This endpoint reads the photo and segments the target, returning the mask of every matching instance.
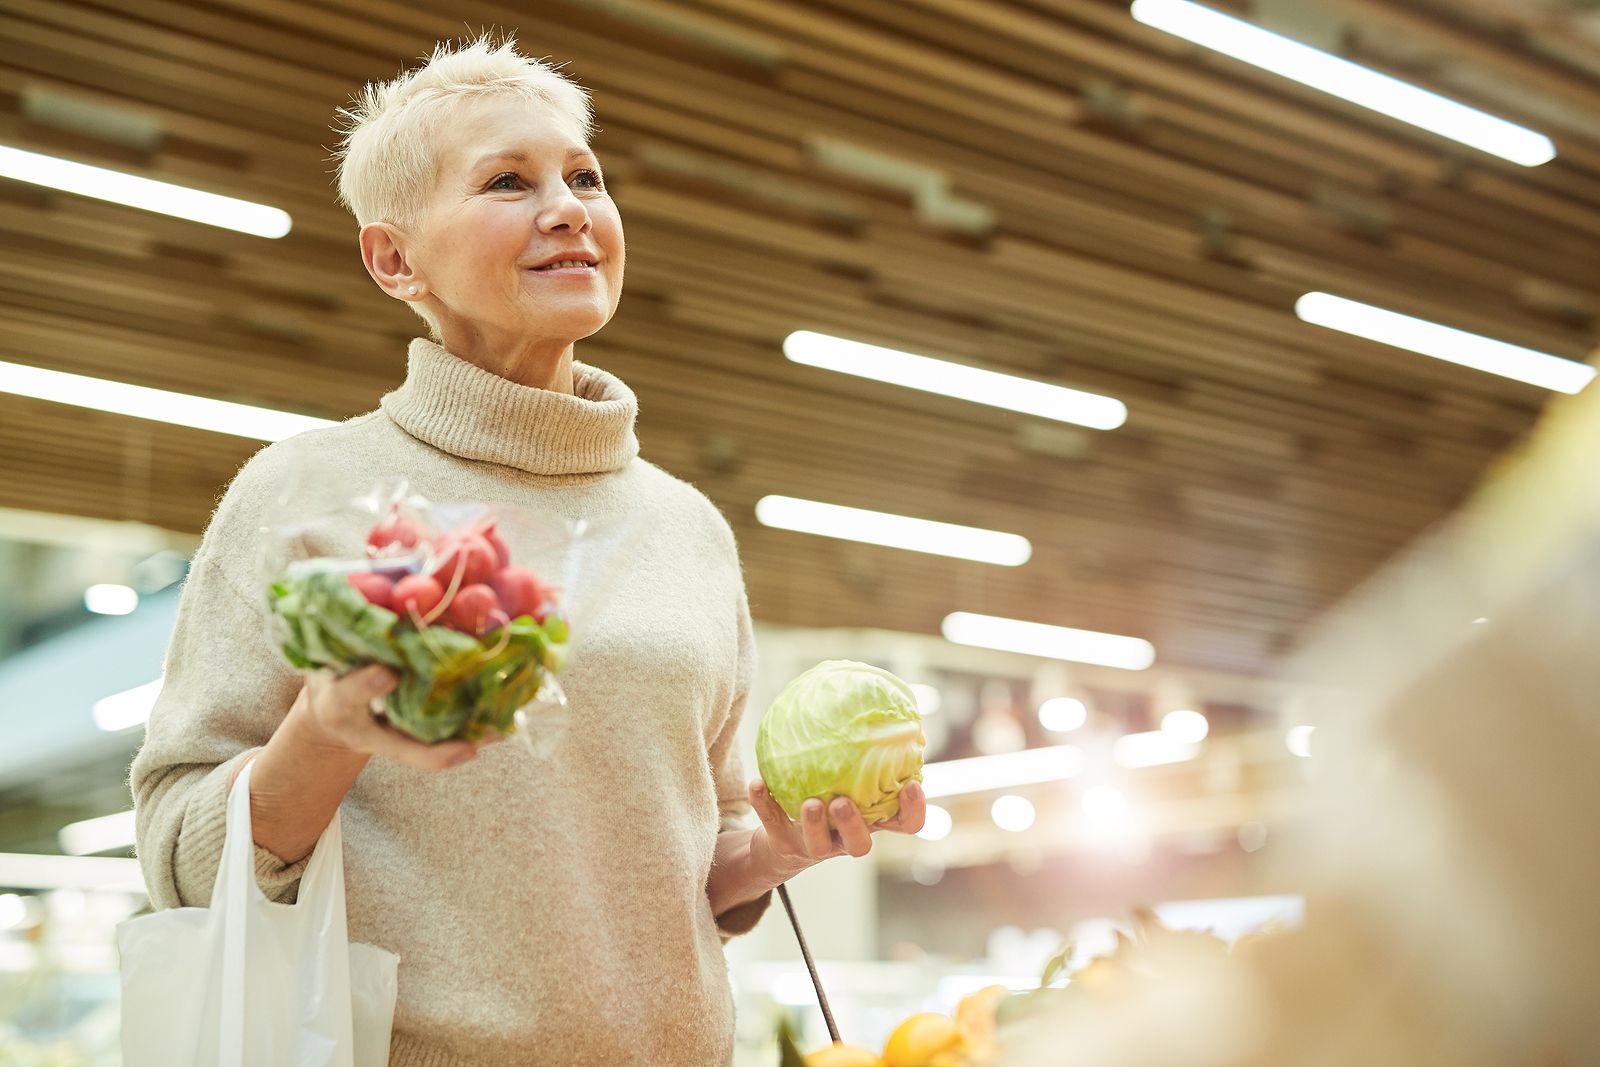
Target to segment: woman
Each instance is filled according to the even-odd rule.
[[[609,322],[622,292],[625,251],[621,222],[587,142],[592,130],[587,93],[548,66],[482,40],[454,51],[442,45],[423,67],[365,91],[343,132],[339,192],[358,220],[363,263],[378,286],[425,319],[432,337],[411,342],[406,381],[373,412],[261,451],[242,469],[217,508],[192,567],[145,744],[132,768],[140,858],[156,906],[206,905],[219,864],[227,788],[244,761],[255,759],[251,785],[258,882],[271,898],[291,899],[308,854],[342,802],[350,936],[401,955],[393,1065],[718,1064],[730,1060],[734,1020],[721,942],[755,924],[776,885],[826,857],[867,854],[870,831],[849,801],[810,802],[797,827],[758,781],[746,786],[735,742],[753,671],[751,627],[734,539],[720,513],[696,490],[637,457],[635,396],[615,377],[573,360],[573,344]],[[308,679],[290,669],[269,640],[253,547],[298,453],[314,455],[328,482],[358,486],[400,474],[429,499],[486,499],[562,516],[649,525],[627,577],[590,624],[564,684],[577,712],[557,758],[537,765],[514,745],[420,744],[373,718],[367,706],[397,681],[382,667]],[[889,830],[916,832],[926,805],[911,785]],[[320,552],[359,555],[364,529],[327,534]]]

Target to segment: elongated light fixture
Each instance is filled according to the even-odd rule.
[[[1058,745],[1024,750],[996,755],[972,757],[926,764],[923,769],[923,791],[928,798],[935,798],[1004,789],[1068,779],[1082,773],[1087,764],[1087,756],[1081,748],[1073,745]]]
[[[103,857],[81,857],[41,854],[0,853],[0,885],[23,889],[47,890],[56,889],[109,890],[144,893],[145,886],[138,859]]]
[[[0,392],[265,441],[278,441],[309,429],[333,425],[329,420],[42,368],[0,361]]]
[[[1138,638],[964,612],[947,615],[942,624],[943,637],[955,643],[1048,658],[1141,671],[1154,663],[1155,651],[1150,642]]]
[[[1467,367],[1568,394],[1578,393],[1594,379],[1597,370],[1585,364],[1322,292],[1311,292],[1300,297],[1295,306],[1300,320]]]
[[[159,679],[102,698],[93,705],[93,718],[98,728],[107,732],[116,732],[144,725],[148,720],[159,695],[164,679]]]
[[[809,331],[795,331],[783,340],[784,354],[793,362],[1101,430],[1116,429],[1127,420],[1127,407],[1116,399],[1056,385]]]
[[[0,176],[80,195],[267,238],[281,238],[290,232],[292,224],[289,214],[278,208],[8,146],[0,145]]]
[[[1120,766],[1131,769],[1150,767],[1183,762],[1196,758],[1200,752],[1200,745],[1196,742],[1180,740],[1164,729],[1128,734],[1118,738],[1113,745],[1113,759]]]
[[[759,500],[755,510],[758,521],[769,527],[1006,566],[1020,566],[1031,557],[1031,544],[1024,536],[771,494]]]
[[[115,814],[72,823],[64,826],[58,832],[58,843],[65,855],[84,856],[132,847],[135,842],[135,812],[129,810]]]
[[[85,591],[84,603],[87,610],[96,614],[118,616],[130,614],[138,608],[139,598],[137,591],[125,585],[110,583],[101,583],[89,586]]]
[[[1547,136],[1189,0],[1134,0],[1130,13],[1138,21],[1197,44],[1428,131],[1530,168],[1556,158],[1555,145]]]

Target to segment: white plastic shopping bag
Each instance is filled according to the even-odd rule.
[[[249,797],[250,762],[240,772],[229,796],[223,856],[210,907],[169,909],[126,921],[117,928],[122,978],[123,1067],[387,1067],[395,1002],[398,957],[379,948],[348,942],[340,817],[337,812],[320,839],[305,870],[294,905],[269,902],[256,883]]]

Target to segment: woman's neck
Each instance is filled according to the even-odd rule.
[[[506,380],[529,387],[549,390],[573,395],[574,387],[572,366],[574,342],[558,340],[500,340],[488,337],[478,330],[454,330],[447,324],[442,330],[442,346],[454,355]]]

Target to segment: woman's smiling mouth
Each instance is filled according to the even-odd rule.
[[[566,277],[586,277],[597,273],[597,265],[575,260],[566,260],[548,266],[528,268],[527,273],[536,273],[547,276]]]

